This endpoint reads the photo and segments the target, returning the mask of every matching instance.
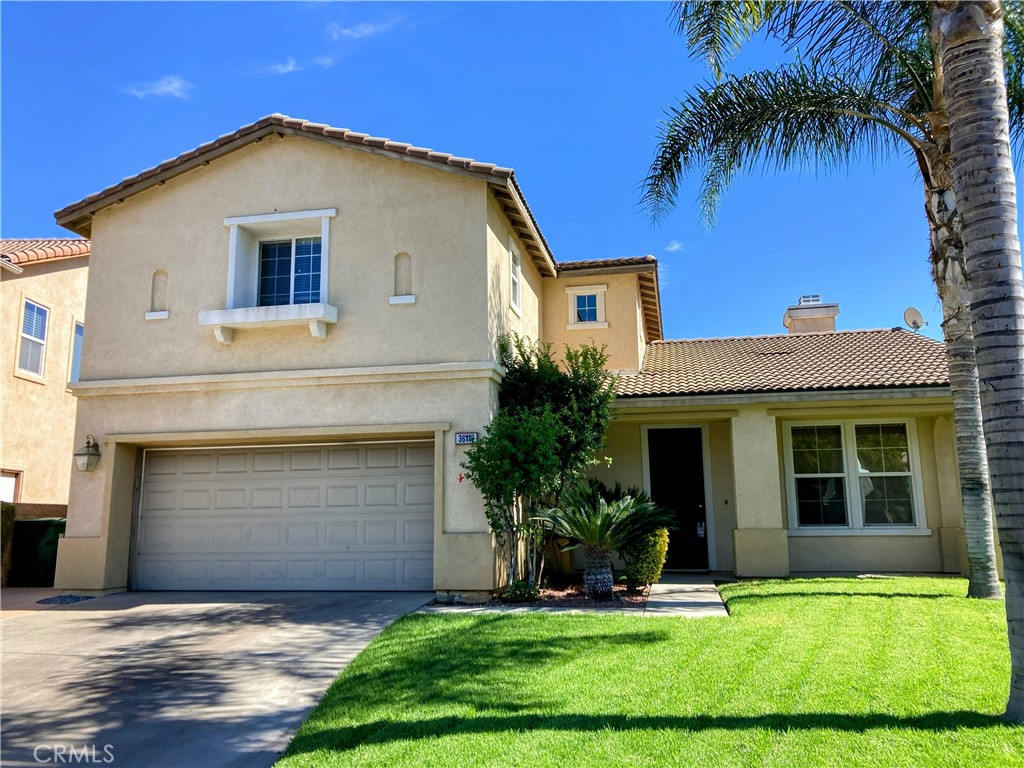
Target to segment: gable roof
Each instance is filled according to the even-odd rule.
[[[627,397],[906,388],[949,385],[945,344],[902,329],[888,329],[763,336],[662,341],[648,345],[640,372],[619,377],[616,383],[617,395]]]
[[[87,239],[54,239],[39,238],[35,239],[6,239],[0,240],[0,256],[3,260],[16,266],[41,261],[88,256],[91,250],[91,242]]]
[[[559,277],[569,277],[608,274],[636,273],[638,280],[646,341],[651,342],[661,340],[663,331],[660,304],[660,294],[658,278],[658,260],[652,255],[643,256],[561,262],[557,265]]]
[[[379,155],[398,158],[432,167],[485,179],[542,275],[554,276],[556,268],[554,259],[519,186],[512,169],[384,138],[277,114],[272,114],[139,173],[65,207],[54,214],[58,224],[84,236],[91,234],[91,218],[98,211],[252,143],[272,134],[302,136]]]

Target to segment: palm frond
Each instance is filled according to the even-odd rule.
[[[642,189],[642,202],[654,219],[661,219],[674,205],[683,179],[698,174],[702,179],[700,202],[706,222],[712,223],[721,198],[736,174],[759,163],[763,169],[822,168],[827,170],[846,165],[861,154],[882,158],[905,145],[916,146],[920,141],[920,126],[902,112],[899,105],[883,101],[867,90],[856,72],[841,71],[799,62],[778,69],[728,77],[723,82],[701,86],[680,101],[662,125],[658,150]]]
[[[749,41],[784,3],[767,0],[726,0],[722,2],[693,2],[677,0],[673,3],[670,17],[674,22],[678,34],[684,37],[692,58],[702,59],[717,80],[723,78],[725,65],[745,43]]]

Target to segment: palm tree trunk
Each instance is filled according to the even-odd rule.
[[[584,586],[588,594],[595,599],[610,599],[613,589],[613,575],[611,565],[611,554],[608,550],[591,547],[585,547],[584,551],[585,557]]]
[[[954,186],[962,218],[965,261],[970,280],[972,322],[978,367],[984,429],[1006,584],[1006,608],[1011,664],[1010,690],[1005,715],[1011,721],[1024,722],[1024,287],[1016,213],[1015,180],[1010,155],[1009,124],[1002,56],[1003,33],[1002,10],[999,2],[957,2],[941,0],[932,3],[932,23],[945,78],[945,92],[953,157]]]
[[[993,515],[987,456],[985,449],[977,368],[970,319],[970,306],[967,277],[963,268],[962,224],[952,186],[951,163],[947,134],[943,129],[944,115],[933,115],[932,122],[939,140],[938,152],[922,164],[926,187],[926,210],[930,229],[932,274],[941,302],[943,317],[943,329],[949,368],[968,566],[968,597],[994,599],[1002,597],[998,576],[993,530]]]

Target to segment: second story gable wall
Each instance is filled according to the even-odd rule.
[[[77,404],[67,387],[71,374],[75,327],[84,320],[88,256],[26,264],[21,274],[0,273],[0,306],[2,310],[2,336],[0,340],[0,425],[0,463],[3,469],[20,473],[19,501],[29,504],[67,504],[69,479],[75,447],[73,437]],[[46,309],[45,338],[42,359],[42,376],[36,377],[19,371],[18,353],[26,299]]]
[[[488,323],[492,348],[495,349],[498,336],[512,332],[537,340],[542,339],[542,277],[522,243],[512,230],[507,219],[492,196],[488,196],[487,217],[488,284]],[[512,257],[510,250],[513,246],[516,250],[520,267],[519,298],[518,307],[513,307]]]
[[[637,277],[635,274],[591,274],[584,276],[568,276],[544,280],[543,315],[544,340],[553,344],[557,353],[567,344],[574,347],[586,344],[605,346],[608,357],[608,369],[616,371],[636,371],[640,368],[645,343]],[[600,317],[594,325],[571,323],[575,289],[584,289],[584,295],[598,295]]]
[[[447,171],[298,137],[269,137],[99,212],[92,223],[93,263],[89,283],[89,328],[82,379],[94,380],[258,371],[317,369],[478,361],[491,357],[487,331],[486,182]],[[329,260],[324,301],[338,309],[338,324],[327,326],[326,338],[315,339],[306,325],[236,329],[230,344],[218,342],[211,327],[198,324],[200,311],[228,309],[230,231],[225,218],[335,208],[338,214],[329,220]],[[411,276],[411,301],[392,303],[391,298]]]

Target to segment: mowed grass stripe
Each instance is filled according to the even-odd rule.
[[[1024,766],[1024,729],[999,720],[1008,687],[1009,668],[1002,603],[966,600],[964,580],[932,578],[880,579],[800,579],[729,584],[722,591],[732,615],[728,618],[688,620],[659,617],[531,614],[503,615],[412,615],[397,622],[368,647],[338,679],[287,750],[280,766],[436,765],[441,766],[675,766]]]

